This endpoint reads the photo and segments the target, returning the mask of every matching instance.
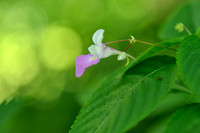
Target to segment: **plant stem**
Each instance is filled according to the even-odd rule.
[[[135,59],[133,56],[132,56],[126,53],[127,56],[131,58],[137,63],[136,57]]]
[[[160,45],[155,44],[143,41],[139,40],[136,40],[136,42],[137,42],[150,45],[159,47],[164,48],[171,50],[176,51],[176,49],[171,48]]]
[[[143,41],[139,40],[136,40],[136,42],[137,42],[150,45],[159,47],[164,48],[171,50],[176,51],[176,49],[171,48],[160,45],[155,44]],[[118,42],[130,41],[132,39],[125,39],[123,40],[119,40],[105,43],[106,45]],[[125,52],[128,48],[134,44],[134,42],[133,42],[123,51]],[[185,27],[188,31],[189,33],[190,34],[191,34],[189,30]]]
[[[187,33],[191,35],[191,33],[188,28],[184,25],[184,29],[185,29]]]
[[[119,40],[110,42],[104,43],[107,45],[108,44],[112,44],[113,43],[126,41],[130,41],[130,39],[125,39],[123,40]]]
[[[127,46],[123,51],[124,52],[135,43],[133,41],[129,46],[128,44],[128,48]]]

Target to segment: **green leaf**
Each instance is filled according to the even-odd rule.
[[[187,106],[179,110],[173,114],[170,120],[169,119],[168,127],[165,133],[199,133],[200,131],[200,126],[199,128],[200,122],[200,104],[194,104]]]
[[[79,105],[74,98],[74,95],[71,93],[63,93],[61,97],[60,97],[56,100],[49,102],[44,102],[38,101],[31,99],[23,99],[19,98],[13,100],[7,104],[1,104],[0,107],[0,133],[47,133],[45,132],[52,133],[60,133],[65,131],[63,130],[69,130],[74,120],[76,113],[77,115],[80,108]]]
[[[195,1],[197,2],[192,2],[187,4],[180,8],[171,15],[171,16],[162,27],[159,34],[159,37],[164,40],[176,38],[181,38],[185,35],[187,35],[187,32],[184,30],[183,32],[179,32],[175,30],[175,26],[176,24],[181,22],[182,23],[192,32],[195,32],[200,26],[200,14],[199,16],[200,8],[200,2]]]
[[[97,133],[110,132],[119,133],[124,132],[134,126],[140,121],[152,112],[174,85],[176,78],[176,74],[175,59],[171,57],[165,56],[158,56],[149,59],[141,63],[130,69],[120,78],[114,78],[106,81],[92,96],[87,103],[82,109],[70,132],[71,133],[82,133],[87,132],[91,133],[95,132]]]
[[[184,82],[188,87],[190,89],[196,94],[199,96],[200,96],[200,90],[199,86],[200,76],[200,39],[195,35],[191,35],[186,37],[185,38],[181,43],[180,45],[177,53],[177,57],[178,69],[182,79],[183,79]]]
[[[192,96],[188,93],[186,93],[182,91],[178,91],[173,89],[168,94],[150,115],[143,120],[135,127],[131,129],[128,133],[164,133],[164,132],[166,129],[169,118],[172,114],[175,111],[181,107],[182,107],[188,103],[188,99]]]

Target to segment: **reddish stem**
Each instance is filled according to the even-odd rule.
[[[129,46],[124,49],[123,52],[124,52],[135,43],[133,41]]]

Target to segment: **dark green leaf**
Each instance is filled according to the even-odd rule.
[[[86,105],[82,109],[70,132],[73,133],[80,133],[89,132],[91,133],[96,132],[100,133],[107,132],[121,133],[126,131],[137,124],[140,121],[152,112],[158,104],[166,95],[170,90],[175,83],[176,75],[176,71],[175,62],[174,58],[166,56],[157,56],[159,57],[154,57],[143,62],[130,69],[120,78],[108,80],[94,93]]]
[[[195,35],[190,35],[192,36],[187,36],[181,43],[177,53],[177,60],[179,72],[183,80],[188,87],[190,89],[196,94],[200,96],[200,90],[199,86],[200,76],[200,39]]]
[[[200,131],[200,104],[193,104],[188,106],[187,106],[179,110],[173,114],[168,124],[168,129],[167,127],[166,133],[199,133]]]
[[[143,120],[135,127],[126,133],[164,133],[164,132],[166,129],[167,123],[169,119],[169,118],[174,112],[175,111],[184,105],[188,103],[188,99],[192,96],[188,93],[186,93],[182,91],[178,91],[173,89],[159,104],[153,112],[147,117]]]
[[[70,127],[74,120],[74,118],[77,114],[80,108],[78,104],[74,98],[73,94],[63,93],[63,95],[58,99],[53,102],[44,102],[31,100],[23,99],[13,100],[9,103],[0,105],[0,133],[47,133],[45,132],[52,133],[60,133],[70,129]]]
[[[200,2],[194,2],[187,4],[180,8],[173,14],[171,16],[167,22],[165,23],[161,29],[160,34],[159,33],[160,38],[164,40],[176,38],[181,38],[185,35],[187,35],[187,32],[185,31],[181,32],[181,33],[175,30],[175,26],[176,24],[181,22],[192,32],[194,32],[199,28],[200,24],[200,14],[199,16],[200,8]]]

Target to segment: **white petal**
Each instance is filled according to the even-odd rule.
[[[92,56],[93,55],[96,56],[97,54],[96,49],[96,45],[91,45],[88,49],[88,50]]]
[[[96,57],[101,57],[102,56],[104,51],[103,51],[105,46],[103,45],[105,44],[100,44],[102,45],[91,45],[88,49],[91,55],[95,56]]]
[[[112,55],[122,54],[121,53],[121,51],[119,51],[110,47],[108,47],[106,46],[103,50],[103,55],[100,56],[100,58],[106,58]]]
[[[94,34],[92,38],[93,42],[97,45],[101,45],[102,43],[104,30],[102,29],[98,29],[100,30],[97,30]]]

